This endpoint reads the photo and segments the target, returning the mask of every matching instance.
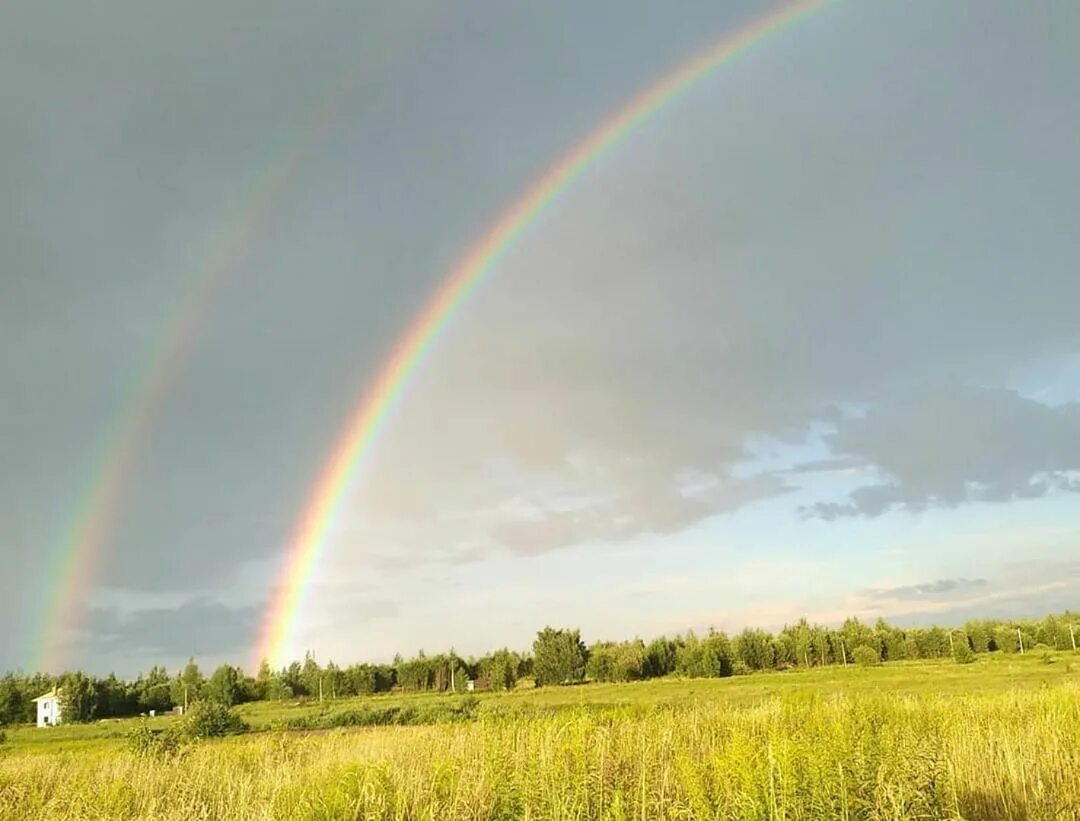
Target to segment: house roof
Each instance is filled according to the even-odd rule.
[[[38,697],[32,700],[32,702],[37,702],[60,697],[60,692],[57,688],[53,688],[53,689]]]

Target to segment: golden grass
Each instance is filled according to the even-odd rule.
[[[1039,688],[978,694],[798,693],[768,696],[753,705],[708,701],[657,705],[581,706],[527,713],[490,713],[476,723],[419,727],[394,727],[310,734],[262,733],[195,745],[179,757],[167,760],[139,757],[119,746],[36,755],[0,754],[0,817],[23,819],[89,818],[204,819],[898,819],[903,818],[1080,819],[1080,688],[1072,681]]]

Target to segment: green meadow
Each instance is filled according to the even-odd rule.
[[[941,660],[756,673],[720,679],[665,679],[623,684],[587,684],[471,695],[391,694],[335,700],[251,703],[235,708],[248,730],[222,738],[189,740],[169,749],[139,749],[130,736],[141,726],[162,735],[177,718],[125,719],[47,729],[9,728],[0,751],[0,817],[15,819],[91,818],[368,819],[810,819],[843,818],[1068,819],[1080,817],[1080,655],[1058,653],[985,654],[969,665]]]

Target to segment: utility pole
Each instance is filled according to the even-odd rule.
[[[186,682],[184,684],[184,714],[186,715],[188,712],[188,686]]]
[[[847,665],[847,661],[845,645],[842,639],[841,641],[841,646],[843,662],[844,665]]]
[[[323,679],[321,675],[319,681],[319,701],[322,702],[323,700]]]
[[[1074,628],[1071,623],[1069,626],[1070,633],[1070,637],[1073,651],[1076,652],[1077,648],[1074,632]]]
[[[1020,628],[1017,628],[1017,630],[1019,645],[1020,654],[1024,654],[1025,650],[1024,649],[1022,634]]]
[[[452,656],[450,661],[451,681],[451,692],[456,692],[455,681],[455,666],[453,657]]]
[[[950,648],[950,655],[955,655],[953,641],[952,630],[948,630],[948,636]]]

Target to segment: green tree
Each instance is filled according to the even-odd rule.
[[[518,678],[520,662],[520,656],[506,648],[493,652],[487,662],[485,671],[489,679],[492,691],[505,691],[514,689]]]
[[[0,726],[19,723],[25,720],[28,699],[19,679],[9,673],[0,680]]]
[[[793,634],[788,631],[783,631],[774,638],[772,644],[773,662],[774,666],[779,669],[784,669],[798,664]]]
[[[148,712],[152,710],[163,712],[171,708],[174,703],[172,697],[169,677],[165,668],[161,666],[153,666],[147,674],[139,676],[132,688],[135,698],[135,712]]]
[[[368,695],[376,692],[376,674],[374,666],[369,664],[358,664],[347,667],[344,672],[351,691],[354,695]]]
[[[396,680],[402,689],[410,691],[425,691],[433,688],[435,664],[426,655],[421,649],[414,658],[406,660],[398,660],[395,666]]]
[[[255,679],[255,698],[260,699],[269,699],[268,694],[270,683],[274,676],[269,664],[268,660],[264,658],[260,663]]]
[[[290,697],[294,695],[298,696],[307,694],[302,682],[301,671],[301,664],[296,661],[289,663],[287,668],[283,669],[280,675],[281,681],[290,689]]]
[[[665,637],[660,637],[650,642],[645,651],[645,660],[644,675],[650,678],[666,676],[675,671],[676,665],[676,653],[677,647],[676,642]]]
[[[872,666],[880,663],[880,656],[877,648],[868,644],[861,644],[854,648],[852,655],[855,663],[860,666]]]
[[[586,649],[580,637],[580,631],[576,629],[554,629],[549,626],[539,631],[533,645],[533,666],[536,683],[540,686],[562,684],[581,681],[584,677],[586,662]]]
[[[676,672],[680,675],[692,678],[703,677],[723,677],[732,675],[734,670],[731,644],[725,634],[711,630],[705,638],[700,638],[691,631],[682,641],[677,651]]]
[[[904,645],[904,635],[902,630],[890,626],[884,619],[879,617],[874,627],[874,642],[880,649],[883,660],[896,661],[906,657]]]
[[[290,699],[294,697],[294,692],[290,684],[282,676],[274,676],[266,683],[266,698],[270,700],[282,701]]]
[[[95,714],[96,718],[109,718],[130,715],[136,702],[135,693],[112,673],[106,677],[93,679]]]
[[[804,616],[792,627],[785,627],[784,632],[790,631],[795,654],[796,665],[804,666],[811,666],[811,655],[814,637],[813,630]]]
[[[60,688],[60,697],[61,721],[65,723],[79,723],[91,721],[94,717],[96,708],[94,685],[90,678],[80,672],[74,672],[63,676]]]
[[[343,670],[340,668],[331,660],[327,664],[324,670],[324,692],[327,697],[336,698],[340,696],[349,695],[348,689],[348,682]]]
[[[197,664],[192,657],[189,660],[178,677],[171,683],[171,695],[173,703],[180,705],[189,705],[202,697],[202,689],[205,683],[204,678]]]
[[[241,670],[224,663],[215,670],[203,689],[204,697],[208,700],[230,707],[239,702],[241,694],[241,684],[244,677]]]
[[[601,641],[589,646],[587,655],[586,672],[587,677],[595,681],[613,681],[612,664],[612,654],[613,642]]]
[[[310,696],[319,696],[320,692],[320,684],[322,677],[322,671],[313,654],[309,650],[305,655],[305,659],[300,672],[300,682],[305,693]]]
[[[885,659],[889,661],[895,661],[907,658],[907,646],[905,640],[905,635],[902,630],[893,628],[884,633],[882,645]]]
[[[991,633],[990,629],[986,623],[982,621],[969,621],[965,626],[965,631],[968,635],[972,650],[976,653],[985,653],[990,651]]]
[[[995,649],[999,650],[1006,653],[1014,653],[1019,651],[1019,642],[1016,629],[1006,625],[1002,625],[994,629],[993,634],[993,641]]]
[[[734,640],[733,646],[735,658],[750,670],[762,670],[773,667],[774,655],[773,639],[770,634],[762,630],[746,628]]]
[[[877,636],[873,630],[855,617],[851,617],[845,620],[839,632],[850,661],[854,649],[862,645],[874,647],[880,661],[880,645]]]

